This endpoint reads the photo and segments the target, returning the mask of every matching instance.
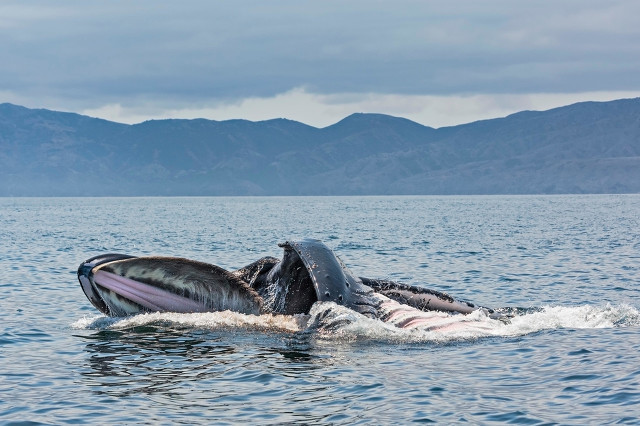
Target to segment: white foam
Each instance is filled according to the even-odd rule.
[[[152,313],[123,318],[112,318],[101,316],[81,318],[70,326],[77,329],[124,329],[147,325],[160,324],[178,328],[218,329],[237,328],[269,332],[274,331],[296,332],[311,331],[322,339],[365,339],[398,342],[443,342],[459,340],[473,340],[485,337],[514,337],[545,330],[562,329],[591,329],[640,326],[640,311],[628,305],[607,305],[602,307],[587,305],[569,307],[563,306],[547,306],[536,312],[516,316],[507,321],[491,319],[482,310],[466,315],[451,315],[445,326],[434,330],[425,328],[400,329],[391,324],[365,317],[349,309],[329,302],[315,304],[309,315],[247,315],[229,311],[206,313]]]
[[[146,325],[161,324],[167,324],[174,327],[208,329],[237,328],[260,330],[267,330],[296,332],[304,329],[307,322],[307,316],[301,315],[294,316],[265,314],[260,316],[243,314],[230,311],[199,313],[148,313],[122,318],[113,318],[101,316],[80,319],[71,325],[75,329],[124,329]]]
[[[352,311],[340,306],[325,303],[313,305],[309,325],[317,328],[320,335],[325,338],[367,339],[406,342],[444,342],[462,340],[474,340],[486,337],[516,337],[545,330],[564,329],[589,329],[640,326],[640,311],[628,305],[613,306],[609,305],[602,307],[586,305],[572,307],[560,306],[546,306],[536,312],[516,316],[507,321],[489,318],[483,311],[476,311],[467,315],[451,315],[446,326],[435,329],[429,327],[406,329],[397,328],[387,323],[362,317]]]

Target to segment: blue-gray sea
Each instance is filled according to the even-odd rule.
[[[640,195],[605,195],[599,196],[307,197],[223,198],[0,198],[0,423],[182,424],[391,424],[417,422],[455,423],[594,424],[640,423]],[[279,241],[318,238],[332,248],[356,275],[394,280],[435,289],[486,306],[532,308],[506,322],[483,318],[487,330],[468,333],[401,330],[364,318],[342,328],[322,330],[306,327],[303,319],[280,316],[250,316],[226,312],[202,314],[150,314],[127,318],[106,319],[87,301],[77,281],[76,270],[81,261],[104,252],[189,257],[233,270],[266,255],[281,257]]]

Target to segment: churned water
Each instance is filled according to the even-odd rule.
[[[640,196],[383,197],[192,198],[0,198],[0,423],[123,423],[382,424],[420,422],[615,424],[640,422]],[[478,313],[472,319],[483,325],[476,330],[456,333],[400,330],[356,315],[333,304],[317,304],[309,316],[250,316],[227,312],[204,314],[151,314],[128,318],[105,318],[89,304],[76,280],[76,268],[82,260],[104,252],[182,256],[235,269],[266,255],[281,257],[277,243],[307,237],[320,239],[330,246],[357,275],[391,279],[440,290],[485,306],[524,308],[508,323],[492,320]],[[340,327],[310,327],[317,317],[349,317]]]

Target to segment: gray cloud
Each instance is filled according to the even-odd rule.
[[[83,2],[60,0],[53,2],[4,1],[0,7],[0,93],[12,93],[24,98],[59,99],[78,108],[114,102],[121,103],[152,100],[179,103],[272,96],[300,86],[319,94],[371,92],[428,95],[490,93],[573,92],[640,89],[640,30],[636,20],[640,13],[639,1],[543,1],[525,2],[501,1],[331,1],[313,2],[295,1],[179,2],[150,0],[133,2],[106,0]]]

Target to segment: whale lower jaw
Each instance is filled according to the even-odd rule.
[[[228,310],[248,314],[260,314],[262,310],[262,302],[257,293],[236,277],[220,268],[191,260],[178,258],[148,257],[141,258],[110,255],[97,259],[93,258],[81,264],[78,270],[78,278],[85,293],[94,306],[108,316],[126,316],[149,312],[171,312],[186,313],[211,312]]]

